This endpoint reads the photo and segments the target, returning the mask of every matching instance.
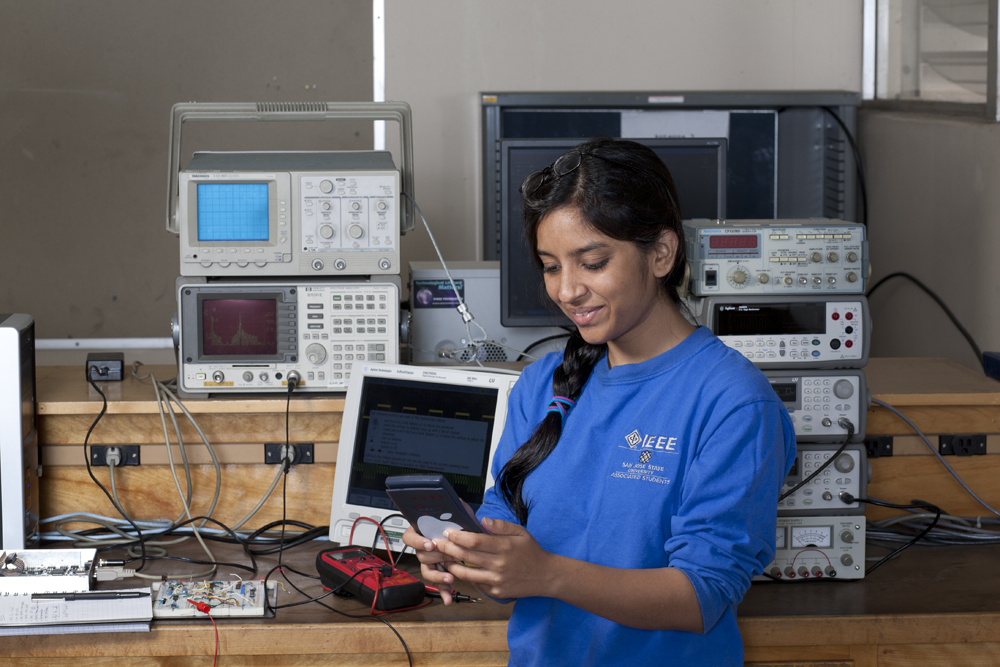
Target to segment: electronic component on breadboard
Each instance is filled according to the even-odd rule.
[[[63,592],[85,592],[91,590],[91,579],[96,549],[83,549],[52,550],[48,549],[0,551],[0,594],[13,594]]]
[[[198,582],[178,581],[158,582],[153,584],[153,618],[178,618],[204,616],[196,607],[199,603],[208,605],[211,610],[209,614],[214,617],[263,616],[265,612],[265,585],[263,580],[214,581],[204,581]],[[276,582],[267,582],[266,588],[272,607],[276,601]]]

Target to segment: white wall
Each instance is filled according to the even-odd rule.
[[[972,117],[865,111],[859,116],[859,135],[866,163],[870,210],[869,236],[874,280],[898,270],[910,273],[940,295],[983,350],[1000,351],[1000,149],[1000,126]],[[947,357],[974,369],[981,367],[969,345],[929,296],[903,278],[896,278],[882,286],[870,299],[874,324],[872,356],[924,356]]]
[[[478,259],[481,254],[481,161],[480,92],[669,90],[861,90],[862,0],[524,0],[386,0],[386,99],[409,101],[413,110],[416,195],[447,259]],[[419,229],[403,238],[403,262],[436,258],[424,231]]]

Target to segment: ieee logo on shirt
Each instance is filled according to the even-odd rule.
[[[630,449],[656,450],[676,452],[677,437],[673,437],[652,435],[642,435],[636,429],[624,437]]]
[[[657,451],[678,456],[677,445],[678,437],[642,434],[636,429],[624,436],[625,444],[618,444],[619,449],[628,449],[632,452],[639,452],[638,463],[632,455],[624,456],[619,465],[609,475],[618,480],[625,480],[629,483],[640,482],[662,485],[666,489],[672,482],[667,475],[671,475],[678,459],[674,458],[672,465],[667,458],[654,462],[654,455]]]

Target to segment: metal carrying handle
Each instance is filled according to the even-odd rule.
[[[168,169],[168,214],[166,224],[167,231],[179,236],[179,226],[176,219],[179,194],[178,180],[183,123],[190,121],[261,121],[388,120],[397,122],[400,129],[402,191],[413,197],[412,123],[410,106],[404,102],[303,102],[299,103],[181,103],[173,105],[170,132],[170,149]],[[401,234],[414,229],[415,218],[412,200],[403,197]]]

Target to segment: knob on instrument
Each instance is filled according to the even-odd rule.
[[[848,380],[842,379],[834,383],[833,392],[838,398],[845,399],[850,398],[854,392],[853,385]]]

